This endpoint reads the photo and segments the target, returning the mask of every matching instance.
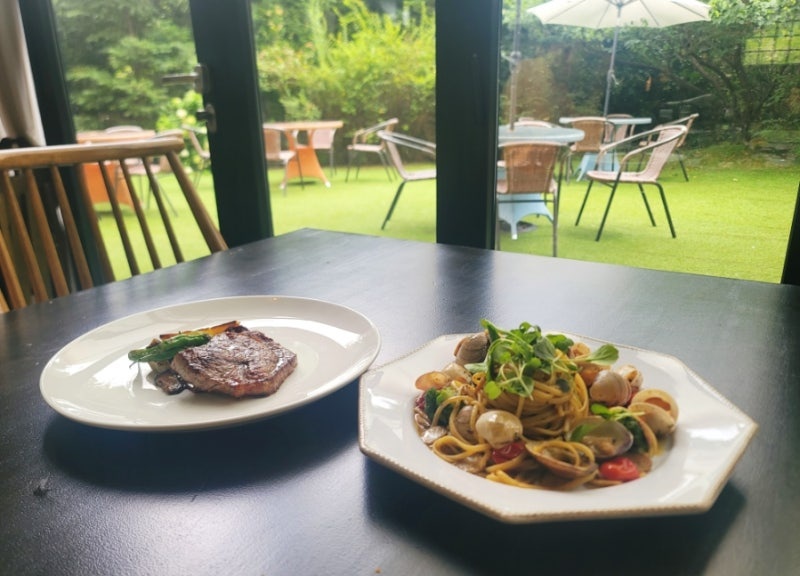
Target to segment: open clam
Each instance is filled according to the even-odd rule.
[[[631,403],[645,403],[652,404],[668,412],[675,422],[678,418],[678,404],[670,394],[663,390],[653,388],[649,388],[640,391],[635,394],[631,400]]]
[[[628,381],[632,389],[634,394],[640,390],[644,381],[643,375],[636,367],[630,364],[626,364],[618,368],[616,371]]]
[[[571,479],[591,477],[597,472],[597,465],[594,460],[592,451],[586,445],[576,442],[571,442],[556,440],[542,442],[526,442],[526,449],[536,460],[554,474],[560,477]]]
[[[629,407],[630,411],[638,415],[652,430],[658,436],[664,436],[672,433],[676,426],[676,422],[668,411],[655,404],[646,402],[632,402]]]
[[[582,419],[577,422],[570,437],[573,441],[581,443],[589,447],[598,459],[606,459],[615,457],[628,451],[633,444],[634,440],[633,434],[623,425],[617,421],[605,419],[595,416]]]

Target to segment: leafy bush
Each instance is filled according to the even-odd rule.
[[[316,35],[316,43],[310,42],[297,49],[280,42],[262,48],[258,54],[258,71],[266,105],[265,115],[272,120],[343,119],[348,136],[358,129],[391,117],[400,118],[400,129],[422,138],[435,139],[435,30],[433,18],[422,5],[415,25],[406,25],[386,15],[370,12],[360,0],[347,0],[337,16],[339,28],[335,35]],[[345,144],[346,137],[338,142],[341,151]]]

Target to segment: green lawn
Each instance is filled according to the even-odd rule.
[[[658,226],[651,227],[636,187],[624,187],[617,193],[601,241],[594,240],[608,193],[604,187],[594,187],[579,227],[573,224],[587,184],[573,181],[563,187],[559,231],[559,257],[779,283],[799,180],[797,167],[768,160],[731,160],[705,152],[686,152],[690,181],[684,181],[678,162],[670,162],[662,177],[678,238],[671,238],[656,189],[648,194]],[[270,170],[269,177],[275,234],[281,234],[307,227],[433,242],[435,238],[435,182],[409,183],[385,231],[379,229],[398,184],[397,180],[390,182],[381,167],[363,167],[358,177],[345,182],[345,167],[340,167],[330,177],[333,186],[327,188],[319,182],[292,183],[285,192],[280,189],[281,169]],[[500,237],[503,251],[549,255],[551,227],[545,219],[530,218],[537,228],[520,234],[518,240],[511,240],[506,232]],[[198,187],[211,213],[215,213],[210,175],[204,174]],[[190,222],[173,191],[171,197],[181,215],[176,221]],[[206,253],[200,245],[186,252],[188,259]]]

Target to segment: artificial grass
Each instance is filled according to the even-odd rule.
[[[661,177],[678,237],[671,238],[656,188],[646,190],[658,226],[651,227],[636,186],[625,186],[617,192],[601,241],[594,240],[608,196],[607,188],[595,185],[579,226],[573,224],[586,187],[586,182],[569,182],[563,186],[559,228],[559,257],[775,283],[780,280],[798,185],[797,166],[771,163],[767,160],[731,162],[712,159],[709,153],[694,151],[685,158],[691,181],[685,182],[677,161],[671,161]],[[435,181],[408,183],[393,215],[383,232],[380,227],[400,181],[389,181],[382,167],[362,167],[357,179],[352,171],[347,182],[343,166],[329,176],[332,184],[328,189],[320,182],[291,182],[286,191],[280,190],[281,169],[269,170],[270,196],[276,235],[307,227],[431,242],[435,241]],[[511,240],[507,232],[501,233],[500,244],[502,251],[551,255],[551,227],[547,219],[531,217],[536,229],[521,233],[517,240]],[[191,245],[184,255],[189,259],[208,253],[191,229],[191,218],[175,191],[166,188],[181,215],[176,221]],[[210,175],[206,174],[201,180],[198,188],[212,215],[216,215]]]

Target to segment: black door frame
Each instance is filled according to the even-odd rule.
[[[437,164],[437,242],[486,248],[494,247],[498,104],[499,36],[502,0],[436,0],[437,29],[436,36],[437,93],[436,100]],[[212,90],[203,97],[216,109],[218,130],[209,136],[213,159],[212,165],[221,233],[231,247],[274,235],[261,127],[261,115],[252,25],[249,0],[189,0],[198,58],[209,70]],[[73,142],[75,138],[50,0],[20,0],[48,144]]]

